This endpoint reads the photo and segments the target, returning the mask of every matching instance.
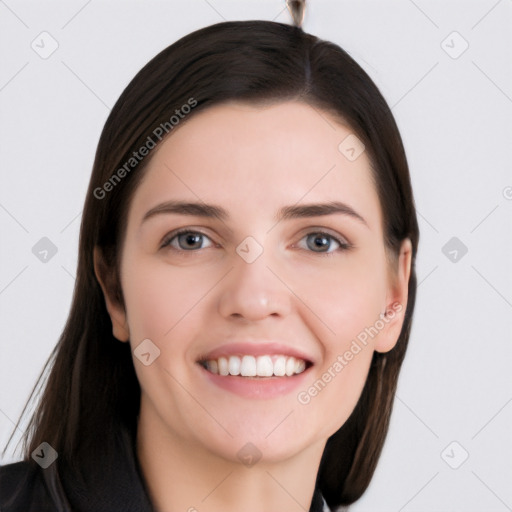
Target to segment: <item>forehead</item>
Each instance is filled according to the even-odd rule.
[[[354,146],[355,136],[351,128],[338,122],[332,115],[303,103],[291,101],[262,106],[233,102],[217,105],[195,114],[166,139],[155,152],[134,198],[134,209],[150,207],[159,202],[175,198],[197,200],[238,206],[240,211],[272,204],[278,207],[299,202],[343,201],[365,212],[369,224],[380,225],[380,208],[372,177],[369,159],[364,151],[355,159],[351,158],[354,152],[346,154],[347,144]]]

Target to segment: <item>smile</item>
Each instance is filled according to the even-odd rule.
[[[288,342],[273,341],[253,338],[234,341],[229,340],[213,349],[198,355],[195,361],[204,381],[209,385],[213,384],[214,388],[226,391],[244,398],[255,399],[271,399],[290,395],[306,381],[316,362],[315,356],[310,352],[295,346]]]
[[[209,359],[205,361],[200,361],[201,366],[214,375],[226,376],[257,377],[263,378],[266,377],[290,377],[294,375],[300,374],[306,370],[308,362],[302,359],[291,356],[279,355],[260,355],[259,356],[247,355],[240,356],[236,355],[232,355],[228,357],[220,357],[216,359]]]

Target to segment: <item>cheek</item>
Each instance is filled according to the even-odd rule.
[[[383,306],[386,292],[386,278],[383,265],[376,256],[362,259],[347,259],[330,268],[317,269],[313,274],[301,273],[301,278],[296,283],[297,295],[304,297],[304,301],[311,310],[308,314],[303,307],[302,318],[307,320],[310,329],[321,341],[323,352],[321,364],[306,385],[298,392],[297,399],[304,409],[305,422],[314,421],[312,417],[313,411],[325,419],[322,429],[322,435],[332,435],[348,418],[356,405],[365,384],[374,351],[374,345],[379,333],[374,327],[376,323],[380,326],[380,315],[384,310]],[[325,411],[331,412],[326,420]]]
[[[201,334],[207,301],[203,300],[217,280],[210,269],[200,273],[195,269],[174,268],[167,264],[150,259],[139,258],[136,262],[125,261],[123,289],[125,297],[128,324],[130,331],[130,342],[133,350],[145,339],[151,340],[160,350],[158,358],[148,366],[141,365],[134,356],[134,363],[139,382],[142,388],[159,411],[167,410],[194,411],[193,402],[191,407],[190,397],[185,393],[179,383],[188,382],[191,362],[187,359],[189,352],[190,342]],[[195,411],[194,414],[201,416],[201,411]]]
[[[311,428],[317,431],[318,438],[331,436],[345,423],[352,413],[360,397],[366,381],[371,360],[372,351],[364,350],[349,362],[345,360],[343,355],[329,364],[322,373],[316,375],[307,386],[298,393],[297,399],[303,411],[304,420],[312,424]],[[319,426],[314,418],[322,418]]]
[[[298,269],[293,287],[297,294],[311,310],[314,314],[312,318],[316,318],[316,322],[323,325],[328,339],[323,340],[326,348],[329,352],[342,350],[352,339],[379,320],[380,313],[384,312],[384,308],[386,293],[386,275],[381,261],[376,256],[360,257],[348,256],[335,262],[317,266],[313,269]]]
[[[133,265],[128,259],[124,268],[123,290],[125,294],[126,310],[131,339],[134,344],[137,339],[151,338],[161,349],[169,344],[167,340],[174,338],[174,333],[184,324],[193,329],[189,320],[201,307],[201,300],[216,281],[215,277],[210,270],[199,272],[191,269],[177,268],[151,258],[140,258]]]

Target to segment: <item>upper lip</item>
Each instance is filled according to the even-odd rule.
[[[208,352],[198,359],[200,361],[215,360],[221,357],[237,356],[250,355],[254,356],[265,355],[283,355],[300,359],[313,364],[313,358],[304,352],[287,344],[278,342],[260,341],[253,341],[251,342],[235,342],[223,344]]]

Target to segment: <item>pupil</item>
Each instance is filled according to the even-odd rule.
[[[316,248],[323,249],[328,249],[329,241],[327,237],[323,236],[315,236],[313,240],[314,240],[314,244]]]
[[[201,244],[201,235],[195,234],[186,234],[185,237],[185,242],[188,247],[186,248],[196,247],[196,246]]]

